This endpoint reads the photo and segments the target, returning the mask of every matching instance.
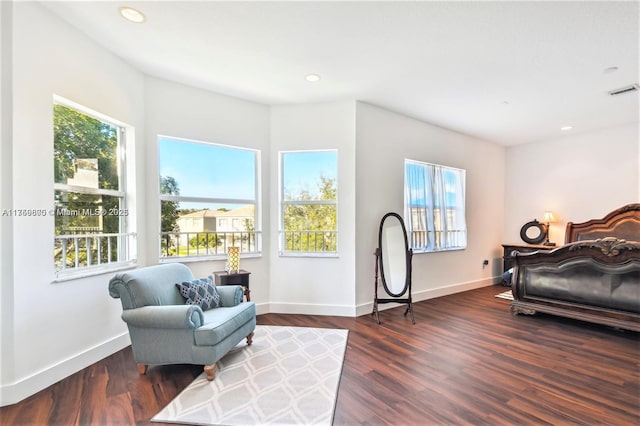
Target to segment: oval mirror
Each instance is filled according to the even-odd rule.
[[[383,218],[380,224],[379,237],[381,279],[386,292],[395,297],[402,296],[406,291],[409,285],[408,273],[409,251],[408,243],[405,226],[401,217],[395,213],[387,213]]]

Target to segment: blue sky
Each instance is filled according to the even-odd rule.
[[[258,151],[164,137],[159,137],[159,175],[165,177],[171,176],[177,181],[181,196],[238,199],[253,199],[255,188],[255,161]],[[317,192],[320,176],[337,178],[337,151],[313,151],[311,152],[287,152],[283,154],[287,170],[284,183],[291,192],[306,189],[312,193]],[[219,208],[221,205],[188,203],[182,202],[181,208]],[[226,208],[235,208],[241,205],[228,206]]]
[[[306,189],[314,197],[319,195],[319,184],[322,177],[337,179],[337,152],[333,150],[328,151],[284,152],[282,160],[285,168],[285,174],[283,178],[283,183],[288,193],[297,194]]]
[[[255,164],[256,151],[236,149],[230,149],[224,146],[173,139],[164,137],[159,137],[159,171],[161,176],[166,177],[171,176],[177,181],[181,196],[218,198],[254,199],[255,177]]]

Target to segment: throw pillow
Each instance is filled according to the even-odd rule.
[[[220,305],[220,297],[213,280],[213,276],[208,276],[210,277],[179,283],[176,284],[181,294],[186,299],[185,304],[194,304],[200,306],[202,310],[206,310],[216,308]]]

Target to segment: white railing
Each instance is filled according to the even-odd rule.
[[[160,232],[160,248],[161,258],[226,255],[228,247],[239,246],[241,254],[252,253],[259,253],[261,248],[261,232],[255,231],[240,231],[236,232]]]
[[[466,231],[462,230],[436,231],[414,231],[416,230],[410,232],[410,246],[416,250],[433,251],[452,249],[457,249],[466,246]]]
[[[284,252],[291,253],[301,252],[302,253],[333,253],[337,252],[337,232],[325,230],[298,230],[294,231],[281,231],[280,234],[283,239]]]
[[[132,250],[136,235],[135,233],[103,233],[99,234],[93,233],[91,234],[63,235],[58,235],[54,237],[54,260],[56,272],[67,270],[76,270],[87,267],[112,264],[134,260],[132,258]]]

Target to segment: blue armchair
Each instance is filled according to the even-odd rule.
[[[185,304],[185,300],[177,288],[176,283],[195,280],[191,270],[182,264],[173,263],[147,267],[116,274],[109,282],[109,292],[112,297],[120,299],[123,307],[122,318],[128,327],[134,356],[141,374],[145,374],[149,365],[176,364],[188,364],[203,365],[208,381],[215,378],[216,362],[246,337],[247,345],[251,345],[256,323],[255,303],[242,301],[243,292],[241,286],[220,286],[216,288],[220,297],[220,307],[203,311],[200,306]]]

